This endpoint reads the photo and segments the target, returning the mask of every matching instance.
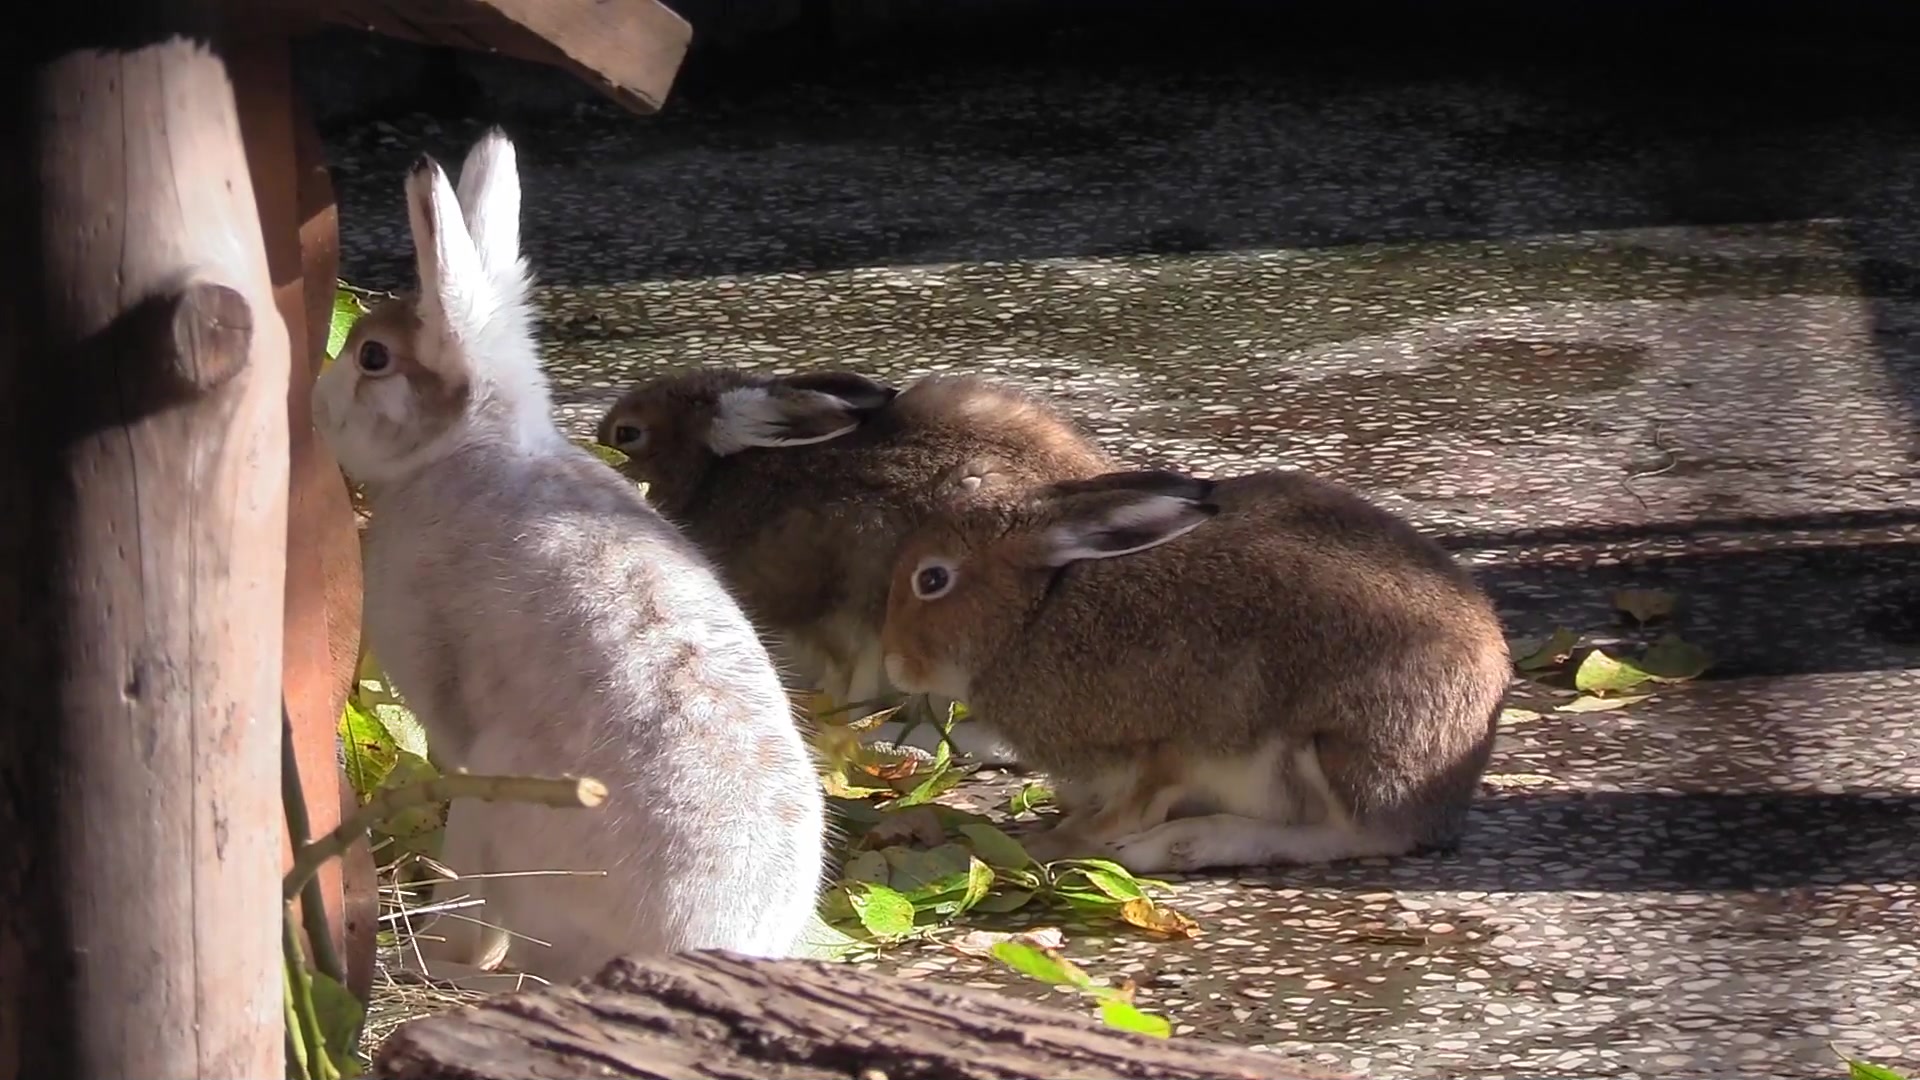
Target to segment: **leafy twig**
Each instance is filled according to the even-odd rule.
[[[327,860],[341,855],[379,823],[420,806],[463,798],[541,804],[563,808],[594,808],[600,806],[608,795],[605,785],[591,778],[547,778],[451,773],[425,782],[389,789],[378,794],[326,836],[306,844],[297,851],[291,868],[283,879],[283,898],[292,899]]]
[[[283,699],[282,707],[283,727],[282,783],[284,811],[292,850],[299,852],[309,843],[311,827],[299,771],[290,716]],[[303,923],[314,953],[314,964],[319,971],[343,984],[347,981],[343,965],[333,946],[332,930],[327,921],[324,900],[316,876],[310,875],[300,890]]]
[[[339,1080],[339,1074],[328,1055],[324,1032],[313,997],[311,980],[306,971],[299,933],[289,908],[283,918],[284,975],[290,1000],[287,1006],[290,1020],[298,1021],[299,1028],[297,1064],[302,1067],[307,1080]]]

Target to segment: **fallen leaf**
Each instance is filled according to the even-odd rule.
[[[1168,1038],[1171,1033],[1171,1024],[1164,1017],[1144,1012],[1129,1002],[1115,998],[1103,1001],[1100,1006],[1101,1018],[1109,1027],[1159,1038]]]
[[[863,883],[848,888],[848,899],[862,926],[875,937],[884,940],[906,936],[913,932],[915,917],[914,905],[906,896],[887,886],[870,883]]]
[[[1556,628],[1546,640],[1536,644],[1531,642],[1510,644],[1510,650],[1517,658],[1514,663],[1521,671],[1539,671],[1558,667],[1567,661],[1578,644],[1579,635],[1573,631],[1562,627]]]
[[[1577,689],[1584,692],[1603,695],[1623,692],[1648,681],[1650,675],[1631,662],[1621,660],[1597,648],[1589,652],[1576,670],[1574,684]]]
[[[1028,782],[1009,799],[1008,812],[1014,815],[1033,810],[1053,802],[1053,793],[1043,784],[1035,782]]]
[[[974,906],[973,910],[982,913],[1008,913],[1019,909],[1032,900],[1034,893],[1033,889],[1017,888],[990,894]]]
[[[1022,943],[1043,950],[1056,950],[1062,948],[1065,942],[1064,934],[1059,928],[1041,927],[1019,932],[1006,932],[975,930],[944,942],[948,947],[961,954],[981,958],[992,958],[992,949],[997,944],[1010,941]]]
[[[1502,709],[1499,719],[1501,723],[1509,725],[1530,722],[1539,719],[1542,714],[1534,710],[1512,707]]]
[[[1674,595],[1666,591],[1653,589],[1629,588],[1616,591],[1611,598],[1614,608],[1627,614],[1643,625],[1671,615],[1677,602]]]
[[[1198,936],[1199,926],[1193,919],[1170,908],[1158,905],[1144,898],[1125,901],[1119,908],[1120,918],[1132,926],[1175,937],[1190,938]]]
[[[886,884],[891,876],[891,868],[885,856],[878,851],[869,850],[859,852],[847,860],[841,869],[841,879],[846,882],[866,882]]]
[[[1017,972],[1050,984],[1089,988],[1095,985],[1090,977],[1076,965],[1051,949],[1045,949],[1021,942],[1009,940],[993,944],[989,954]]]
[[[1494,788],[1529,788],[1549,785],[1555,783],[1554,778],[1542,774],[1520,773],[1510,774],[1484,774],[1481,782]]]
[[[1669,633],[1663,635],[1648,648],[1638,663],[1640,668],[1653,680],[1665,683],[1685,682],[1698,677],[1711,666],[1711,657],[1706,651],[1683,640],[1676,635]]]
[[[971,846],[975,854],[994,868],[1019,869],[1032,865],[1035,861],[1018,841],[993,825],[987,824],[963,824],[958,830]]]
[[[1624,708],[1648,700],[1652,695],[1641,694],[1602,698],[1589,695],[1581,696],[1565,704],[1557,706],[1555,711],[1567,713],[1582,713],[1608,711]]]
[[[1848,1058],[1847,1062],[1850,1080],[1906,1080],[1893,1069],[1866,1061]]]
[[[630,460],[628,455],[617,449],[603,444],[592,438],[583,437],[574,440],[576,444],[594,455],[604,463],[616,469],[625,464]]]
[[[888,811],[870,828],[862,839],[863,847],[882,848],[911,841],[927,848],[936,847],[945,842],[946,832],[940,818],[929,806],[916,806],[905,809]]]

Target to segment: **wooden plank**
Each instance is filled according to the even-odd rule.
[[[310,406],[312,382],[324,360],[340,259],[337,205],[325,162],[324,146],[302,101],[293,100],[293,126],[300,213],[300,246],[308,338],[303,352],[307,377],[289,392],[289,431],[303,431],[307,484],[295,480],[289,517],[290,551],[294,516],[291,505],[301,505],[309,515],[303,535],[311,539],[318,557],[327,644],[326,699],[320,713],[328,718],[328,746],[334,747],[337,724],[358,667],[362,621],[363,588],[359,532],[344,479],[326,443],[312,429]],[[378,891],[375,862],[368,845],[355,845],[342,859],[344,956],[350,989],[364,1001],[372,986],[377,948]],[[341,816],[358,807],[351,788],[335,765],[336,786]],[[298,469],[303,459],[294,455],[292,465]]]
[[[201,14],[185,3],[103,1],[52,7],[11,31],[16,60],[0,86],[0,134],[21,158],[0,196],[0,468],[0,504],[13,526],[0,532],[0,656],[6,720],[0,727],[0,1033],[0,1077],[275,1077],[283,1074],[278,872],[280,651],[285,534],[287,339],[274,302],[233,96],[224,65],[198,38],[166,35]]]
[[[628,109],[645,114],[658,111],[665,103],[693,36],[690,24],[659,0],[321,0],[227,0],[237,15],[283,27],[312,27],[318,20],[424,44],[490,52],[567,69]]]
[[[337,218],[325,169],[315,161],[315,139],[297,139],[290,45],[283,35],[235,39],[230,49],[241,126],[278,309],[287,328],[292,374],[288,383],[289,488],[283,656],[283,687],[312,835],[332,831],[351,804],[342,799],[343,778],[337,759],[337,723],[349,689],[357,641],[359,598],[357,535],[342,476],[310,422],[311,386],[324,354],[338,260]],[[318,876],[336,956],[346,953],[344,867],[338,860],[324,865]],[[341,622],[351,620],[350,642],[336,648],[333,640]],[[329,601],[339,607],[341,590],[351,594],[349,610],[329,612]],[[328,571],[346,578],[344,590],[330,587]],[[370,961],[355,973],[370,987]],[[343,667],[335,652],[347,651]]]
[[[570,70],[635,111],[651,112],[663,107],[691,40],[691,26],[658,0],[473,0],[478,5],[491,8],[550,46]]]
[[[474,1007],[409,1022],[394,1032],[377,1052],[374,1073],[388,1080],[554,1080],[587,1076],[756,1080],[795,1078],[861,1080],[892,1076],[992,1080],[1044,1077],[1152,1078],[1156,1080],[1336,1080],[1343,1076],[1286,1057],[1191,1039],[1165,1041],[1109,1029],[1087,1015],[969,988],[896,978],[837,964],[792,960],[759,960],[718,950],[669,957],[620,959],[578,986],[499,996]]]

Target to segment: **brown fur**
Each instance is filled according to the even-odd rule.
[[[1307,823],[1340,815],[1418,845],[1453,843],[1490,752],[1494,722],[1511,671],[1501,626],[1486,596],[1444,550],[1400,519],[1341,487],[1289,470],[1211,482],[1169,473],[1124,473],[1056,487],[1013,505],[968,507],[933,519],[900,546],[883,640],[889,659],[919,684],[945,665],[966,681],[968,704],[988,712],[1023,759],[1072,786],[1129,787],[1134,812],[1153,802],[1179,803],[1182,778],[1212,763],[1246,761],[1275,742],[1314,749],[1337,807],[1297,804],[1288,819]],[[1133,553],[1048,566],[1054,526],[1096,519],[1146,493],[1191,501],[1193,531]],[[928,556],[953,569],[951,590],[930,601],[914,596],[911,578]],[[1288,756],[1276,763],[1275,786],[1296,780]],[[1068,806],[1074,824],[1091,819]]]
[[[1033,484],[1106,472],[1114,464],[1074,423],[1042,402],[1005,386],[971,376],[941,376],[918,381],[882,404],[886,386],[836,371],[776,378],[730,369],[708,369],[667,376],[626,392],[599,423],[599,441],[615,447],[621,425],[640,425],[649,435],[626,468],[631,477],[649,483],[649,498],[717,561],[728,584],[761,625],[845,665],[860,639],[878,638],[894,549],[903,535],[936,509],[952,502],[999,497]],[[748,387],[819,389],[863,400],[865,407],[847,414],[858,428],[831,441],[715,454],[706,443],[723,392]]]
[[[364,406],[379,384],[390,379],[402,379],[412,388],[418,414],[404,422],[386,422],[380,427],[383,434],[398,441],[391,444],[397,452],[410,453],[433,442],[462,420],[468,408],[471,389],[464,375],[439,372],[422,362],[413,345],[422,329],[417,298],[409,293],[380,301],[356,321],[341,349],[336,363],[354,363],[364,344],[375,340],[386,347],[392,359],[391,373],[379,379],[363,378],[355,388],[355,404]]]

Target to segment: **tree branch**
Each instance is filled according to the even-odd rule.
[[[596,808],[604,802],[608,789],[592,778],[546,778],[452,773],[435,779],[381,792],[327,835],[303,846],[296,852],[292,867],[283,879],[283,898],[291,900],[327,860],[343,854],[374,826],[412,808],[462,798],[540,804],[563,808]]]

